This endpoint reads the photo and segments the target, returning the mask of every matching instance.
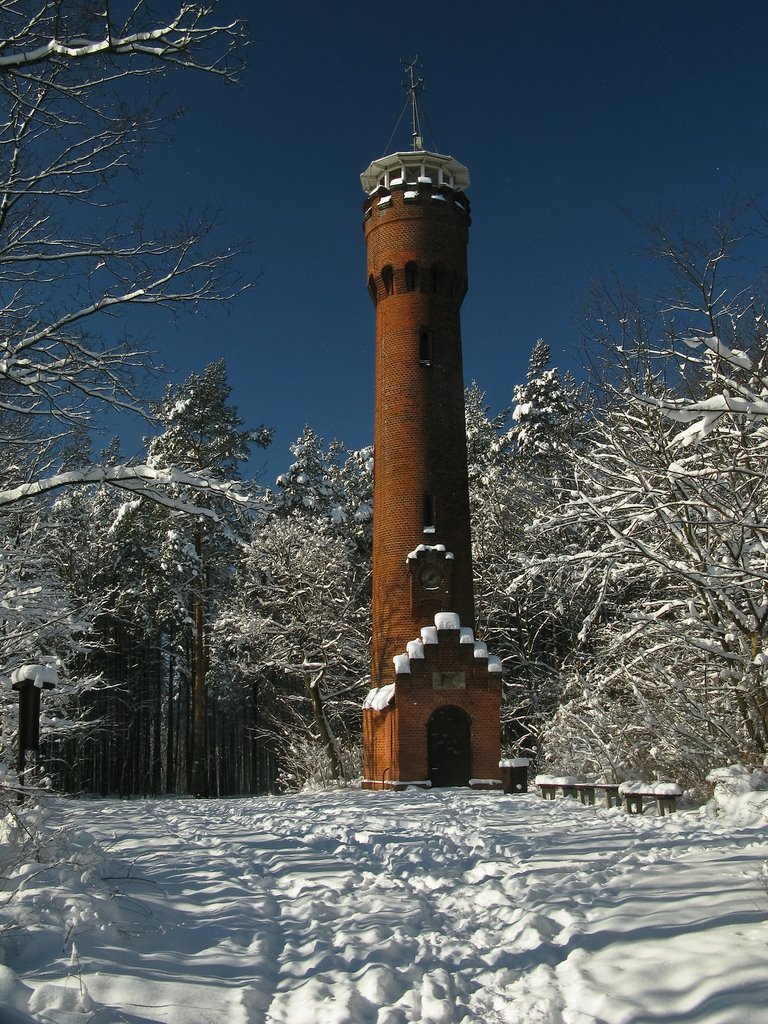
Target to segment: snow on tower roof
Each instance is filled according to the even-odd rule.
[[[361,184],[367,195],[380,186],[390,187],[407,183],[430,183],[434,186],[445,185],[456,190],[464,190],[470,185],[470,178],[468,169],[453,157],[424,150],[397,152],[375,159],[361,175]]]

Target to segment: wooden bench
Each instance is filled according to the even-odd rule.
[[[644,800],[654,799],[658,814],[662,816],[674,812],[677,806],[677,799],[682,793],[680,786],[675,783],[655,783],[627,782],[619,784],[581,782],[575,777],[536,776],[535,783],[544,799],[556,799],[559,790],[564,797],[579,799],[582,804],[594,806],[596,792],[603,793],[607,807],[624,805],[629,814],[643,814]]]
[[[559,789],[563,796],[579,799],[582,804],[592,806],[595,802],[595,792],[603,793],[607,807],[620,806],[619,784],[597,783],[584,783],[568,777],[543,781],[539,776],[535,782],[544,799],[556,799]]]
[[[607,807],[620,806],[621,802],[621,798],[619,794],[619,784],[597,783],[578,783],[573,787],[578,794],[580,800],[583,804],[591,806],[595,805],[595,792],[602,792],[604,796],[605,802]]]
[[[539,789],[544,799],[554,800],[557,796],[558,790],[562,790],[562,796],[577,798],[577,786],[580,784],[576,778],[572,777],[537,776],[535,780],[535,784]]]
[[[628,814],[643,814],[645,800],[654,800],[658,815],[662,816],[675,812],[677,808],[677,799],[682,793],[680,786],[674,783],[651,783],[629,782],[620,784],[619,791]]]

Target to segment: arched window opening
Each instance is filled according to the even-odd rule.
[[[368,291],[373,302],[375,306],[377,302],[377,292],[375,278],[373,274],[370,274],[368,281]]]
[[[391,265],[387,265],[382,268],[381,274],[384,291],[386,296],[392,295],[394,278],[393,269]]]
[[[432,333],[430,329],[426,327],[421,327],[419,334],[419,361],[421,365],[427,366],[431,365],[432,359]]]
[[[406,291],[413,291],[418,290],[419,284],[419,265],[414,261],[408,261],[405,266],[405,281]]]
[[[435,509],[434,496],[430,494],[425,494],[423,504],[423,531],[431,533],[435,531]]]

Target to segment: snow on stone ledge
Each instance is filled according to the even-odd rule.
[[[419,544],[415,549],[408,553],[407,560],[413,560],[418,558],[419,553],[427,552],[443,553],[446,559],[454,559],[454,553],[446,550],[445,545],[441,544],[431,545]]]
[[[397,675],[406,674],[410,674],[410,659],[408,654],[398,654],[393,657],[394,668]]]
[[[435,625],[421,627],[420,637],[408,642],[406,646],[406,653],[395,655],[393,659],[397,675],[411,674],[410,660],[425,660],[425,646],[439,644],[439,631],[459,632],[459,643],[464,644],[472,643],[474,647],[473,654],[475,659],[487,659],[487,671],[497,673],[502,673],[502,663],[499,657],[488,654],[487,645],[481,641],[475,641],[472,628],[461,626],[459,614],[453,612],[438,612],[434,617]]]
[[[681,796],[683,792],[679,784],[668,782],[656,782],[651,785],[651,792],[656,796]]]
[[[459,631],[461,627],[460,619],[458,614],[454,612],[438,612],[433,619],[437,630],[454,630]]]
[[[556,776],[545,774],[536,775],[534,782],[538,785],[572,786],[578,784],[579,780],[576,776]]]
[[[414,639],[416,640],[409,641],[406,647],[407,655],[410,659],[425,659],[423,641],[419,639]]]
[[[364,709],[381,710],[385,710],[388,706],[395,693],[395,684],[394,683],[371,689],[366,696],[363,706]]]
[[[528,767],[530,763],[529,758],[520,757],[518,758],[509,758],[500,760],[499,767]]]

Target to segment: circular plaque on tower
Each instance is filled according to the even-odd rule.
[[[419,578],[423,587],[427,590],[436,590],[441,586],[442,580],[442,574],[439,568],[433,565],[428,565],[422,569]]]

